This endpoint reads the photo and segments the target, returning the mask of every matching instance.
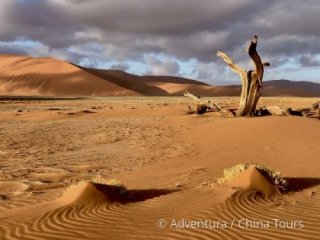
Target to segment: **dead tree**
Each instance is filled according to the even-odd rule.
[[[234,63],[232,59],[225,53],[220,51],[217,52],[217,56],[221,57],[228,65],[234,72],[238,73],[241,79],[242,83],[242,88],[239,108],[237,112],[237,116],[251,116],[255,114],[256,107],[259,99],[261,95],[262,87],[262,82],[264,71],[264,66],[269,66],[269,63],[262,63],[259,55],[256,49],[258,40],[258,36],[254,36],[249,45],[247,51],[254,64],[255,68],[256,69],[247,71],[242,68]]]

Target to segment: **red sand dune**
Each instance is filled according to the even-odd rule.
[[[54,96],[96,96],[111,95],[115,96],[132,95],[137,95],[137,93],[121,87],[118,85],[108,81],[104,81],[97,77],[82,70],[76,66],[63,61],[50,58],[34,58],[23,56],[10,56],[2,55],[0,58],[0,95],[24,95],[35,96],[39,95]]]
[[[202,82],[178,77],[164,76],[137,76],[118,70],[104,70],[80,67],[67,62],[51,58],[34,58],[26,56],[0,55],[0,95],[9,96],[115,96],[182,96],[185,89],[199,96],[239,96],[240,92],[241,86],[212,86]],[[294,82],[282,80],[265,82],[263,96],[289,96],[310,97],[320,96],[320,84],[307,82]]]

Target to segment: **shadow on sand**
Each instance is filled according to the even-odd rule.
[[[290,192],[301,191],[305,189],[310,188],[315,186],[320,185],[320,178],[286,178],[286,179],[288,182],[288,188],[287,192]]]
[[[124,189],[112,186],[105,185],[101,184],[94,184],[97,189],[101,192],[102,192],[108,196],[109,201],[113,202],[114,201],[119,202],[124,204],[127,203],[139,202],[158,197],[170,194],[179,191],[176,189],[144,189],[138,190]]]

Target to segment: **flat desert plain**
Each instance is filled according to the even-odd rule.
[[[0,98],[0,239],[109,239],[305,239],[320,239],[320,164],[319,143],[320,129],[319,120],[300,117],[280,117],[224,118],[214,112],[199,116],[186,114],[187,104],[193,104],[189,99],[180,97],[120,97],[73,99],[27,98]],[[230,180],[220,181],[224,174],[224,170],[241,163],[254,163],[280,172],[289,184],[289,191],[281,192],[255,168],[245,170]],[[318,99],[311,98],[260,98],[260,106],[308,107]],[[239,98],[214,98],[222,106],[237,107]]]

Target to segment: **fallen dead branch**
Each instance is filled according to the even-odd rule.
[[[215,103],[209,100],[203,100],[199,97],[196,96],[192,94],[187,91],[185,91],[183,95],[192,99],[196,102],[196,109],[194,112],[190,106],[187,107],[189,107],[189,111],[190,113],[203,114],[207,112],[208,111],[213,111],[220,112],[222,108]]]
[[[259,116],[271,115],[278,116],[301,116],[309,118],[319,118],[320,120],[320,101],[318,101],[310,106],[309,108],[300,108],[296,109],[288,108],[282,108],[278,106],[267,107],[263,107],[256,110],[254,115]]]
[[[208,100],[202,100],[201,97],[198,97],[187,91],[185,91],[184,94],[184,96],[188,97],[194,100],[196,104],[196,110],[193,110],[188,104],[188,109],[187,113],[190,114],[197,114],[201,115],[207,112],[219,112],[221,116],[226,117],[234,117],[235,115],[233,112],[227,109],[224,109],[217,104],[212,101]]]

